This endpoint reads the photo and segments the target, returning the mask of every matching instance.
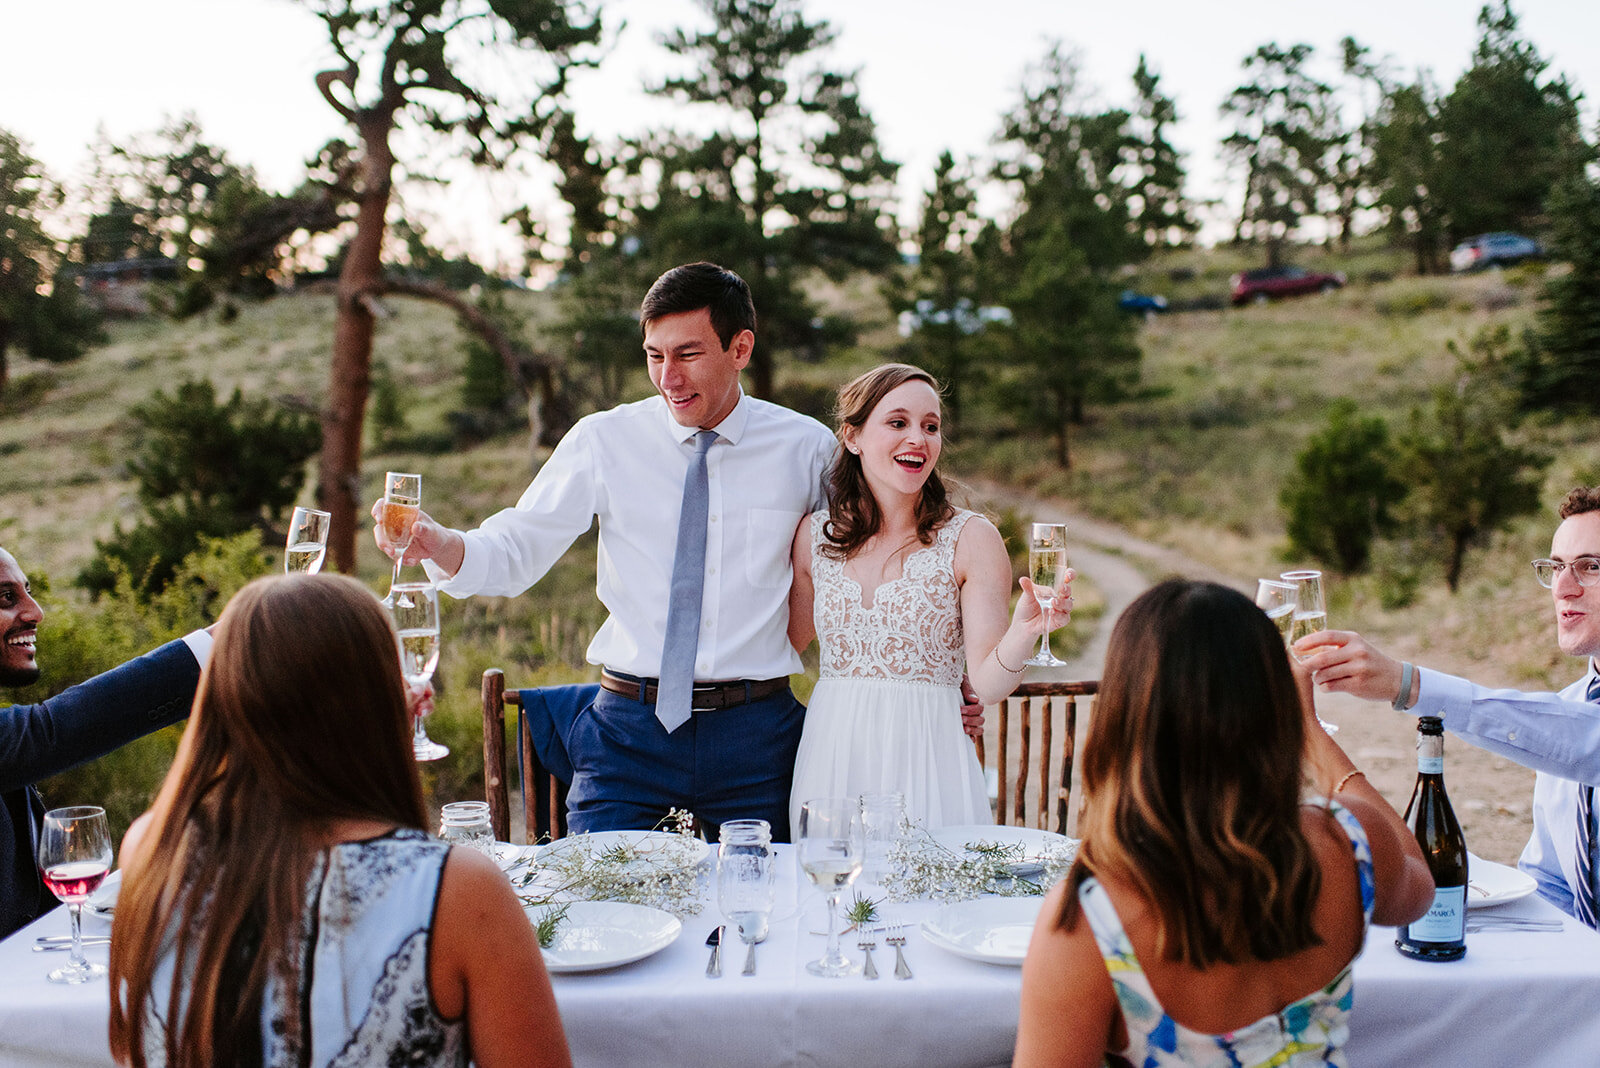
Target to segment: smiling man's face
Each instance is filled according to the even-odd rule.
[[[1600,657],[1600,585],[1584,587],[1579,584],[1571,567],[1566,567],[1556,576],[1551,589],[1556,617],[1558,645],[1567,655]],[[1550,559],[1569,563],[1580,557],[1600,557],[1600,511],[1590,511],[1569,516],[1559,525],[1552,540]]]
[[[0,550],[0,686],[13,687],[26,685],[36,680],[40,673],[36,658],[37,626],[44,613],[32,596],[28,581],[13,557],[4,550]]]

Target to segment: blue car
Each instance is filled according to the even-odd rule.
[[[1543,256],[1545,251],[1542,245],[1534,239],[1511,232],[1495,232],[1472,237],[1458,245],[1450,254],[1451,269],[1455,272],[1475,271],[1498,265],[1508,265]]]
[[[1133,290],[1125,290],[1119,296],[1119,307],[1125,311],[1150,316],[1166,310],[1168,302],[1164,296],[1143,294]]]

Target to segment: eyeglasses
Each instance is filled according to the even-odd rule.
[[[1600,583],[1600,557],[1592,556],[1580,556],[1569,562],[1540,559],[1531,562],[1536,578],[1540,585],[1546,588],[1552,588],[1557,578],[1563,570],[1570,567],[1574,577],[1581,587],[1593,587]]]

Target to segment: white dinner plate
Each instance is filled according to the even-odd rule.
[[[984,897],[947,905],[921,924],[922,933],[931,943],[957,955],[985,963],[1018,966],[1022,964],[1043,899],[1040,895],[1020,897]]]
[[[509,842],[496,842],[494,846],[493,858],[502,871],[509,872],[532,858],[535,852],[535,847],[524,845],[520,846]]]
[[[1469,852],[1468,870],[1469,878],[1467,904],[1469,909],[1497,905],[1518,900],[1532,894],[1536,889],[1536,882],[1532,877],[1516,868],[1483,859]]]
[[[709,856],[709,845],[702,840],[680,834],[658,831],[616,830],[573,835],[558,839],[540,848],[540,858],[554,857],[571,850],[584,850],[596,856],[618,846],[628,846],[638,851],[642,858],[648,858],[651,862],[680,860],[687,866],[694,866]]]
[[[960,825],[940,828],[927,832],[935,842],[957,854],[969,854],[969,845],[990,844],[1006,846],[1019,845],[1023,850],[1022,859],[1010,866],[1014,875],[1028,879],[1043,872],[1043,858],[1064,852],[1069,855],[1076,844],[1075,840],[1059,834],[1034,828],[999,825]]]
[[[616,967],[645,958],[670,945],[682,931],[681,921],[667,912],[635,904],[619,902],[574,902],[566,905],[566,915],[558,925],[550,946],[542,948],[544,963],[551,973],[594,971]],[[535,905],[524,908],[531,922],[536,923],[555,906]]]

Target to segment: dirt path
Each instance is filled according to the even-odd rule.
[[[1117,526],[1077,514],[1065,501],[1019,497],[1014,489],[970,482],[977,504],[989,503],[1068,522],[1074,567],[1094,584],[1106,601],[1106,610],[1081,654],[1063,668],[1032,671],[1028,678],[1099,679],[1111,628],[1125,607],[1155,580],[1170,575],[1210,579],[1253,594],[1254,578],[1226,575],[1175,550],[1134,537]],[[1513,865],[1530,833],[1533,773],[1508,760],[1473,747],[1451,736],[1446,741],[1447,777],[1453,803],[1471,850],[1482,857]],[[1322,716],[1340,727],[1337,740],[1391,803],[1403,812],[1415,779],[1415,719],[1380,704],[1336,694],[1318,697]],[[1078,733],[1080,752],[1086,724],[1081,716]],[[1073,791],[1074,805],[1079,795],[1076,782]]]

